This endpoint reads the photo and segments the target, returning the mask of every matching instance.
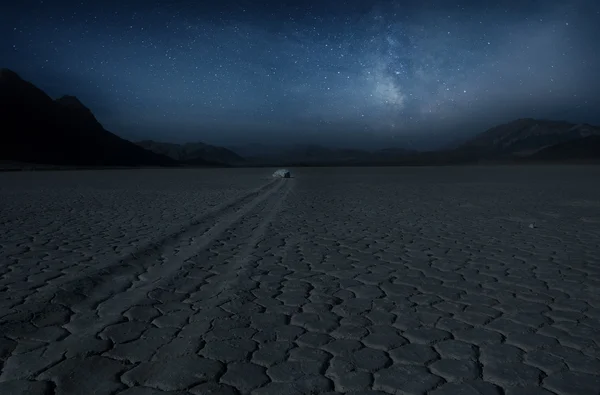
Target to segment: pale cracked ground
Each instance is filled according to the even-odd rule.
[[[269,180],[270,170],[121,170],[0,174],[0,394],[109,394],[113,395],[170,394],[311,394],[315,393],[468,395],[487,394],[600,394],[600,167],[299,169],[294,179]]]

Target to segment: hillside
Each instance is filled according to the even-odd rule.
[[[546,148],[559,144],[584,138],[590,136],[600,136],[600,128],[585,124],[575,124],[562,121],[536,120],[529,119],[521,119],[494,127],[480,134],[459,147],[458,151],[466,151],[477,152],[478,156],[489,159],[497,158],[526,157]]]
[[[17,73],[3,68],[0,72],[0,117],[2,124],[0,135],[0,161],[7,161],[76,166],[172,166],[178,163],[165,156],[148,151],[104,129],[89,109],[73,96],[67,96],[54,100],[34,85],[20,78]]]
[[[588,161],[592,160],[595,161],[600,160],[600,135],[592,135],[583,138],[572,140],[542,149],[529,157],[533,160],[542,161]]]

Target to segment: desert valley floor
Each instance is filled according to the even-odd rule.
[[[271,179],[272,169],[165,169],[17,172],[0,173],[0,394],[158,395],[219,394],[285,395],[330,393],[461,395],[598,395],[600,386],[600,166],[494,167],[294,169],[292,179]]]

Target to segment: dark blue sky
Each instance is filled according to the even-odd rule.
[[[600,124],[600,50],[600,2],[596,0],[421,1],[199,1],[111,0],[95,1],[26,1],[0,5],[0,67],[9,67],[53,96],[73,94],[89,107],[106,128],[131,140],[149,138],[173,142],[198,141],[229,145],[275,139],[288,142],[338,143],[342,145],[405,144],[407,140],[440,144],[512,119],[534,117]]]

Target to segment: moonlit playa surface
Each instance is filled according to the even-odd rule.
[[[291,176],[291,174],[289,170],[285,169],[278,169],[273,173],[273,177],[282,178],[290,178]]]
[[[264,180],[265,168],[155,169],[76,171],[0,172],[0,286],[8,297],[0,299],[1,350],[0,394],[39,394],[53,384],[56,394],[92,394],[101,384],[103,393],[163,393],[230,394],[331,393],[334,388],[352,388],[353,393],[517,394],[598,394],[600,345],[594,336],[600,304],[597,288],[600,262],[600,183],[600,166],[501,166],[337,168],[298,167],[286,182]],[[447,368],[449,360],[459,368]]]

